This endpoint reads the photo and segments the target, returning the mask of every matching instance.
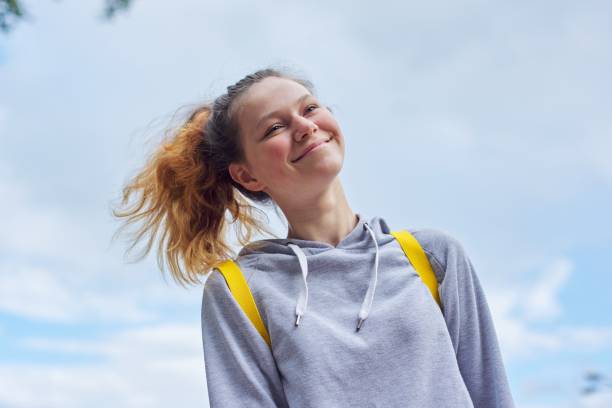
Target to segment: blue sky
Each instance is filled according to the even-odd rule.
[[[612,407],[610,391],[581,397],[584,373],[595,369],[612,378],[611,266],[612,262],[612,81],[612,5],[603,1],[454,1],[357,3],[353,2],[200,2],[137,1],[129,12],[108,23],[99,20],[103,1],[24,2],[34,19],[0,39],[0,301],[0,407],[207,406],[199,327],[201,288],[182,289],[160,275],[152,256],[137,265],[123,261],[123,243],[109,240],[116,227],[108,211],[124,183],[161,136],[177,108],[207,100],[249,72],[266,65],[289,66],[313,80],[322,99],[334,109],[347,141],[345,165],[340,175],[354,211],[384,217],[393,229],[425,227],[441,228],[459,239],[472,259],[489,299],[517,406],[531,408]],[[278,234],[284,233],[282,224],[269,213]]]

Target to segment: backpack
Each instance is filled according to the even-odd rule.
[[[222,274],[234,298],[240,307],[264,340],[271,348],[271,341],[267,330],[260,315],[249,287],[237,263],[230,258],[216,267]],[[423,249],[414,236],[406,230],[390,232],[398,241],[409,261],[431,293],[434,299],[442,310],[442,306],[438,291],[438,283],[434,273]]]

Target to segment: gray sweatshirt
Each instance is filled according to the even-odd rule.
[[[236,260],[248,283],[272,343],[270,348],[235,301],[221,273],[215,269],[209,272],[203,289],[202,330],[207,387],[211,407],[286,407],[297,408],[380,407],[450,408],[454,407],[507,408],[514,406],[489,308],[473,266],[460,243],[444,232],[431,229],[409,230],[424,248],[438,281],[443,312],[410,263],[385,221],[379,217],[368,219],[357,213],[359,220],[355,228],[335,247],[327,243],[297,239],[270,239],[259,241],[264,246],[256,249],[250,245],[243,247]]]

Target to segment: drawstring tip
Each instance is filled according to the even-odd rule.
[[[300,321],[301,316],[299,313],[296,318],[295,325],[296,326],[298,326]]]
[[[365,319],[360,318],[357,325],[356,330],[357,331],[359,331]]]

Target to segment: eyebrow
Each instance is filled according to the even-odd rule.
[[[267,114],[262,117],[257,123],[255,128],[258,129],[261,125],[264,122],[271,117],[277,115],[279,111],[275,111]],[[314,97],[314,95],[313,95],[309,93],[302,95],[301,97],[296,100],[295,104],[298,105],[304,101],[306,99],[310,97]]]

